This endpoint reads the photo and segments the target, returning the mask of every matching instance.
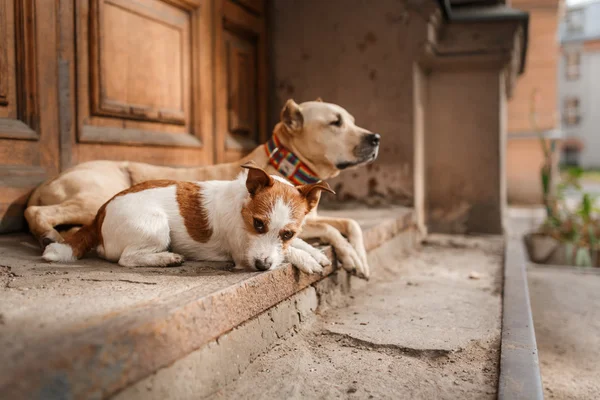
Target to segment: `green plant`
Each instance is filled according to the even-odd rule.
[[[541,231],[567,246],[567,261],[578,266],[592,266],[594,262],[594,254],[600,251],[600,210],[595,206],[597,197],[588,193],[583,192],[579,180],[582,174],[580,170],[574,168],[557,186],[550,205],[552,212],[548,214]],[[575,207],[567,203],[567,194],[570,190],[572,199],[576,194],[582,197]]]
[[[538,122],[537,104],[539,97],[538,89],[534,88],[531,95],[530,108],[530,122],[533,131],[537,134],[543,153],[544,160],[540,172],[543,196],[543,202],[546,208],[546,212],[550,217],[554,211],[552,207],[553,171],[553,161],[555,157],[556,147],[556,141],[552,139],[548,140],[544,137],[543,132],[540,128]]]

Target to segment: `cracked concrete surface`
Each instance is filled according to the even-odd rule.
[[[180,360],[220,336],[266,311],[311,285],[315,285],[315,297],[327,302],[328,292],[338,290],[340,273],[332,267],[325,270],[325,275],[333,273],[331,279],[318,275],[304,275],[289,265],[265,273],[234,270],[226,263],[189,262],[178,268],[126,268],[91,257],[72,264],[49,264],[41,260],[38,246],[29,235],[0,235],[0,357],[1,363],[0,388],[12,398],[31,398],[30,394],[57,387],[68,397],[80,397],[92,393],[107,397]],[[365,246],[372,250],[395,235],[405,248],[414,246],[413,215],[412,210],[396,208],[386,210],[355,210],[354,214],[372,223],[372,228],[365,230]],[[323,251],[331,258],[331,249],[327,247]],[[68,381],[67,387],[59,386]]]
[[[431,237],[421,251],[407,256],[390,241],[371,256],[370,264],[376,268],[370,283],[355,282],[346,307],[329,309],[303,326],[301,330],[277,341],[273,348],[252,362],[236,382],[215,393],[212,397],[249,399],[278,398],[294,399],[298,398],[456,399],[496,399],[499,360],[501,309],[502,240],[497,238],[455,239]]]
[[[546,266],[530,264],[527,271],[531,304],[545,398],[550,399],[596,399],[600,398],[600,339],[600,270],[593,268],[577,268],[565,266]],[[536,230],[543,221],[545,214],[543,207],[530,207],[526,208],[509,208],[507,226],[511,236],[521,238],[523,234]]]
[[[49,264],[41,260],[39,247],[29,235],[2,235],[0,239],[0,315],[4,323],[0,325],[0,349],[16,355],[29,343],[59,334],[68,326],[74,327],[90,325],[109,316],[154,302],[161,298],[178,294],[190,289],[201,287],[206,295],[228,287],[254,275],[259,272],[233,271],[224,263],[193,262],[177,268],[126,268],[91,257],[76,264]]]
[[[528,276],[533,317],[538,347],[544,394],[547,399],[600,399],[600,317],[600,271],[593,269],[560,268],[541,266],[528,269]]]

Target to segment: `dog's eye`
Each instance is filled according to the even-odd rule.
[[[341,127],[342,125],[342,119],[340,115],[338,115],[336,120],[335,120],[331,122],[330,121],[330,125],[338,127]]]
[[[283,241],[287,241],[291,240],[294,235],[294,232],[290,231],[285,231],[281,233],[280,236]]]
[[[260,233],[264,233],[265,231],[265,227],[264,222],[259,219],[255,218],[254,217],[253,224],[256,231],[256,232]]]

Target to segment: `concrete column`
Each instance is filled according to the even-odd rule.
[[[506,7],[499,7],[491,14],[472,12],[454,12],[447,20],[435,15],[430,19],[428,34],[423,55],[413,73],[415,118],[414,136],[415,144],[415,188],[423,187],[423,194],[415,196],[416,211],[429,232],[452,233],[480,233],[503,234],[503,219],[506,206],[506,145],[507,97],[511,95],[517,77],[524,69],[526,15]]]
[[[418,231],[422,237],[427,236],[427,224],[425,219],[426,211],[426,198],[425,189],[426,185],[425,164],[425,116],[427,104],[427,79],[422,69],[416,62],[413,67],[413,108],[414,114],[413,118],[414,122],[414,164],[413,168],[414,180],[414,206],[416,214],[416,220]]]
[[[427,201],[427,224],[430,232],[461,233],[473,232],[486,233],[501,233],[505,193],[503,171],[504,159],[503,138],[505,134],[502,109],[504,102],[503,74],[497,69],[450,70],[431,70],[427,82],[427,95],[425,145],[425,194]]]

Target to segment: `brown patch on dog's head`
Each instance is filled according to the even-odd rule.
[[[327,183],[323,182],[295,187],[281,178],[275,178],[270,176],[263,170],[253,163],[248,163],[242,166],[249,169],[246,185],[250,194],[250,199],[242,209],[242,214],[246,229],[251,235],[263,235],[276,228],[285,248],[298,233],[304,221],[305,216],[318,205],[320,194],[323,190],[334,193]]]
[[[273,186],[275,180],[255,163],[252,159],[240,167],[248,169],[248,174],[246,182],[246,186],[251,196],[253,196],[261,189]]]
[[[250,162],[241,166],[249,170],[246,179],[246,187],[250,195],[243,206],[241,212],[248,242],[245,257],[247,264],[253,266],[259,270],[266,270],[278,265],[283,261],[285,252],[293,240],[301,230],[305,217],[318,203],[321,190],[332,191],[326,183],[320,183],[295,187],[281,177],[271,176],[252,162]]]
[[[322,181],[312,184],[302,185],[297,187],[298,191],[302,194],[306,201],[309,212],[317,206],[321,196],[321,192],[324,191],[335,194],[335,191],[331,188],[327,182]]]
[[[276,179],[269,175],[252,161],[241,166],[249,170],[246,182],[246,186],[251,198],[242,209],[242,214],[247,231],[253,235],[260,235],[268,233],[274,226],[272,223],[273,213],[277,205],[278,201],[289,209],[288,222],[285,226],[277,226],[281,231],[280,236],[285,246],[296,235],[302,224],[307,211],[307,204],[292,185]]]
[[[200,243],[206,243],[212,235],[213,231],[209,223],[208,217],[203,205],[203,196],[201,190],[201,185],[191,182],[178,182],[176,189],[176,197],[179,208],[180,215],[182,216],[186,229],[191,238]]]

